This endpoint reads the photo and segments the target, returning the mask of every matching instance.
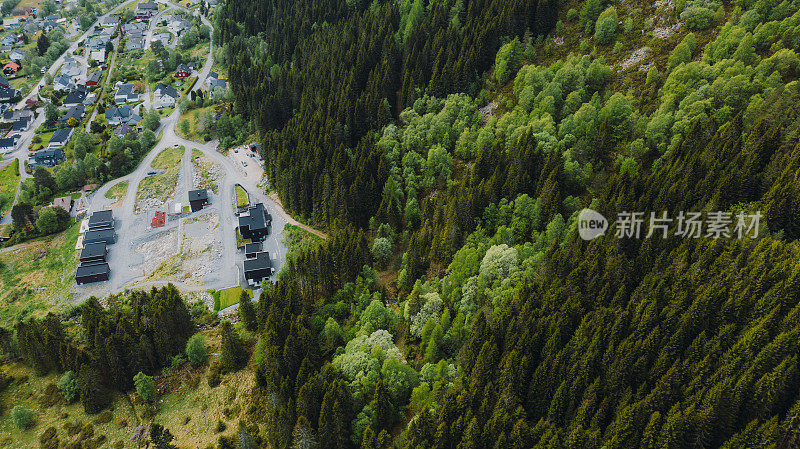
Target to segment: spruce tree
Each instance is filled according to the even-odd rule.
[[[252,332],[256,331],[258,327],[256,312],[249,295],[246,290],[242,290],[240,297],[238,311],[239,316],[247,329]]]
[[[221,332],[221,349],[220,362],[223,374],[233,372],[238,370],[247,364],[247,354],[244,346],[239,337],[235,332],[230,321],[223,321]]]

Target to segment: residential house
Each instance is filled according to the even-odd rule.
[[[184,79],[188,77],[189,77],[192,72],[192,71],[187,64],[180,64],[176,69],[174,75],[175,78],[180,79]]]
[[[261,202],[249,207],[238,216],[238,227],[240,234],[243,239],[254,241],[262,241],[270,233],[272,216],[267,213],[265,207]]]
[[[9,76],[14,76],[21,68],[20,64],[12,61],[5,64],[2,69],[4,75]]]
[[[145,32],[147,28],[145,24],[140,22],[133,22],[124,25],[124,32],[129,35],[133,33],[137,33],[142,34]]]
[[[0,154],[8,153],[15,150],[17,141],[17,137],[15,136],[10,137],[0,138]]]
[[[62,91],[72,90],[75,86],[72,81],[71,77],[65,74],[58,74],[53,79],[53,89],[57,91],[61,90]]]
[[[254,257],[243,261],[243,266],[244,276],[250,286],[260,286],[264,279],[266,279],[270,277],[274,271],[271,260],[267,252],[259,252]]]
[[[63,102],[63,106],[69,108],[77,105],[82,104],[86,97],[88,92],[86,88],[80,86],[75,89],[69,92],[65,98]]]
[[[196,212],[203,209],[209,203],[207,189],[198,189],[189,191],[189,201],[192,212]]]
[[[97,211],[90,216],[87,225],[89,230],[94,230],[113,229],[115,225],[115,221],[113,217],[113,212],[108,209]]]
[[[12,17],[13,18],[9,18],[3,19],[3,27],[7,29],[15,29],[20,27],[21,23],[19,19]]]
[[[42,27],[44,30],[49,32],[58,27],[58,23],[56,21],[52,20],[46,20],[42,22]]]
[[[105,49],[101,49],[99,50],[88,50],[90,51],[89,55],[89,59],[94,61],[101,62],[105,61],[106,56],[105,51]]]
[[[3,112],[2,116],[0,116],[0,122],[5,123],[12,123],[20,119],[25,119],[30,120],[33,116],[33,112],[28,109],[23,109],[19,110],[7,110]]]
[[[11,46],[17,43],[19,41],[14,33],[8,33],[3,36],[0,40],[0,44],[5,45]]]
[[[182,18],[175,16],[173,16],[169,22],[168,27],[171,32],[178,36],[180,36],[191,27],[190,22]]]
[[[24,58],[24,54],[22,51],[18,49],[14,49],[11,53],[10,51],[9,57],[12,61],[19,62],[23,60]]]
[[[32,160],[29,160],[29,164],[37,166],[50,167],[57,165],[64,160],[64,151],[60,149],[53,149],[47,148],[35,152]]]
[[[160,41],[165,47],[168,46],[171,40],[172,36],[170,33],[160,33],[153,35],[153,36],[151,40],[151,44],[156,41]]]
[[[101,50],[105,51],[106,41],[98,37],[91,37],[86,41],[85,46],[88,49],[92,51]]]
[[[103,73],[102,70],[97,70],[97,71],[90,73],[87,77],[85,84],[86,87],[97,86],[100,82]]]
[[[10,53],[12,50],[13,49],[11,45],[0,45],[0,53]]]
[[[159,83],[154,90],[153,105],[156,109],[160,109],[174,106],[179,96],[178,90],[171,86],[164,85],[163,83]]]
[[[136,134],[136,128],[132,126],[127,123],[124,123],[114,129],[114,135],[121,137],[125,137],[129,134]]]
[[[142,117],[135,113],[132,106],[127,105],[120,108],[106,108],[105,114],[108,124],[113,126],[125,124],[133,126],[142,120]]]
[[[157,2],[152,0],[142,2],[138,4],[137,9],[140,10],[145,10],[153,12],[157,12],[159,7]]]
[[[105,28],[118,26],[120,20],[118,16],[104,16],[100,21],[100,26]]]
[[[70,141],[74,131],[74,128],[62,128],[56,130],[50,140],[47,147],[49,149],[59,149],[64,147]]]
[[[28,129],[33,120],[33,116],[21,116],[15,120],[12,125],[12,132],[17,136]]]
[[[85,106],[81,103],[71,106],[65,115],[61,116],[59,120],[64,123],[68,123],[69,119],[73,118],[79,122],[82,120],[85,114]]]
[[[55,198],[52,203],[52,207],[57,207],[69,212],[72,210],[73,202],[71,196],[65,196],[63,197]]]
[[[5,77],[1,76],[0,77],[0,89],[7,89],[11,87],[9,82]]]
[[[129,102],[134,102],[139,100],[140,98],[139,94],[135,92],[133,84],[117,84],[117,91],[115,95],[115,103],[119,104],[123,104]]]
[[[108,281],[110,277],[110,269],[108,263],[102,262],[97,263],[81,263],[76,270],[75,276],[76,284],[80,285],[99,282]]]
[[[14,100],[19,94],[19,90],[12,88],[4,88],[0,87],[0,102],[10,102]]]
[[[144,50],[144,42],[143,38],[139,37],[128,37],[126,44],[126,51]]]
[[[81,75],[82,71],[80,67],[76,61],[72,58],[67,58],[58,73],[69,76],[73,82],[77,81],[77,78]]]

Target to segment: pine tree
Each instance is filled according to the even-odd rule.
[[[239,302],[238,313],[240,318],[248,330],[252,332],[256,331],[258,327],[255,308],[253,306],[249,295],[246,290],[242,290]]]
[[[237,371],[247,364],[247,354],[244,346],[239,337],[235,332],[230,322],[226,320],[222,323],[221,334],[221,349],[220,362],[223,374]]]

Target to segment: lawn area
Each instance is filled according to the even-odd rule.
[[[220,290],[214,293],[214,301],[215,311],[218,311],[239,303],[240,296],[243,289],[238,286]],[[245,290],[248,294],[252,298],[252,290]]]
[[[163,203],[173,196],[185,148],[181,146],[177,148],[173,147],[163,150],[152,162],[151,167],[157,169],[163,169],[167,171],[163,174],[148,176],[143,179],[139,185],[137,195],[137,204],[136,209],[141,210],[138,203],[139,201],[149,199],[154,199],[161,203]]]
[[[0,255],[0,326],[8,326],[17,320],[30,316],[43,316],[49,311],[60,311],[71,304],[71,295],[77,261],[75,246],[79,232],[79,223],[75,223],[67,230],[62,233],[37,239],[21,245],[20,248]]]
[[[114,199],[115,201],[113,206],[117,206],[123,201],[126,196],[129,183],[127,180],[118,183],[113,186],[106,192],[105,197],[109,199]]]
[[[16,192],[18,186],[20,181],[19,167],[19,163],[18,159],[15,159],[0,171],[0,217],[5,215],[10,212]]]
[[[323,239],[297,226],[289,224],[286,224],[282,232],[284,242],[288,249],[287,256],[287,260],[294,260],[301,252],[313,250],[323,242]]]
[[[236,185],[235,190],[236,188],[236,202],[237,208],[245,207],[249,205],[249,201],[247,193],[245,189],[240,185]]]
[[[182,146],[178,147],[171,147],[164,150],[158,155],[154,159],[150,166],[156,169],[162,169],[167,170],[174,167],[180,166],[183,155],[185,151],[185,147]]]
[[[213,110],[215,106],[208,106],[210,107],[192,109],[181,115],[178,124],[183,120],[187,120],[190,126],[190,132],[186,135],[180,131],[180,125],[176,127],[176,133],[185,138],[193,141],[202,142],[202,140],[198,133],[204,130],[198,130],[198,117],[206,111]]]

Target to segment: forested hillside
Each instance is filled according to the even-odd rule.
[[[226,418],[240,421],[233,435],[217,424],[217,448],[425,448],[791,448],[800,446],[800,144],[797,131],[800,124],[800,0],[565,1],[561,3],[529,0],[229,0],[216,9],[215,44],[222,48],[237,111],[257,128],[268,177],[288,212],[327,229],[328,240],[297,251],[256,303],[242,296],[236,333],[228,322],[207,335],[219,336],[219,358],[208,364],[206,379],[210,390],[239,370],[252,376],[245,407],[225,407]],[[143,379],[172,364],[179,353],[204,355],[192,368],[205,373],[205,345],[191,336],[202,322],[218,324],[210,312],[187,306],[173,287],[123,295],[124,303],[104,309],[94,298],[74,311],[74,327],[54,317],[26,322],[0,335],[2,351],[21,357],[40,373],[74,371],[86,412],[103,410],[112,391],[142,390]],[[617,215],[628,211],[680,217],[693,213],[730,219],[728,236],[705,228],[695,236],[672,228],[649,235],[645,221],[640,238],[618,237]],[[608,216],[612,227],[600,238],[583,240],[577,218],[585,207]],[[736,217],[762,215],[759,224],[740,236],[734,228]],[[170,448],[159,424],[150,441]]]
[[[251,430],[276,447],[520,447],[793,447],[797,444],[800,380],[798,361],[798,238],[800,149],[797,141],[800,4],[766,0],[725,3],[707,0],[645,3],[540,3],[528,1],[226,2],[218,17],[220,39],[226,45],[237,104],[261,129],[270,178],[289,210],[335,228],[352,225],[368,230],[372,268],[347,259],[351,273],[319,289],[314,281],[327,257],[311,254],[283,274],[275,290],[262,296],[256,362],[258,385],[248,419]],[[763,213],[758,239],[665,238],[616,239],[613,232],[588,243],[577,236],[576,212],[589,206],[611,218],[621,211],[692,212]]]

